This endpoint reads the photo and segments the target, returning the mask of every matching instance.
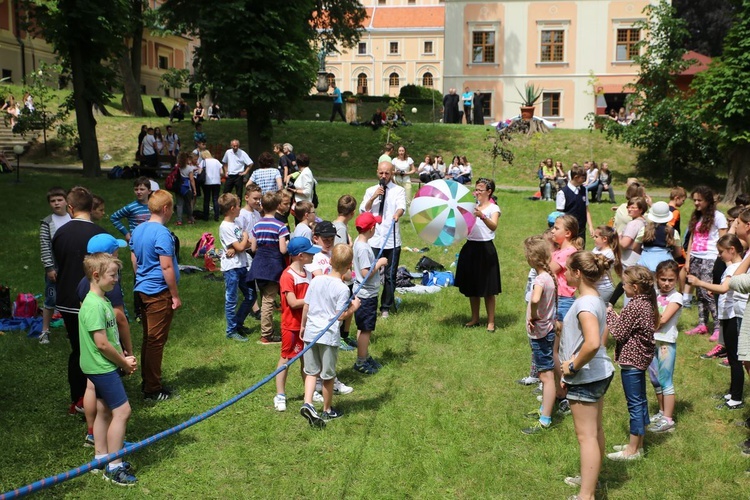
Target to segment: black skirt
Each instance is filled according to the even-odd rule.
[[[456,269],[455,285],[464,296],[471,297],[484,297],[501,293],[501,281],[499,261],[493,241],[469,241],[465,243],[460,252]]]

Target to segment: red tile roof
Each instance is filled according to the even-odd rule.
[[[681,58],[684,60],[690,60],[692,59],[696,61],[695,63],[680,73],[680,76],[685,76],[694,75],[698,73],[706,70],[712,61],[712,58],[696,52],[694,51],[689,51]]]
[[[415,7],[381,7],[367,8],[367,20],[363,23],[365,27],[376,29],[397,29],[420,28],[444,28],[445,20],[445,10],[443,6],[417,6]]]

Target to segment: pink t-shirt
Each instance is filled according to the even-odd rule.
[[[553,279],[549,273],[543,272],[535,277],[533,284],[534,287],[541,286],[543,289],[541,298],[537,308],[537,313],[539,320],[534,323],[534,327],[530,330],[527,324],[527,333],[530,338],[538,339],[545,337],[554,330],[556,311],[555,288]],[[531,318],[531,302],[527,306],[527,319]]]
[[[578,250],[573,246],[567,247],[569,248],[555,250],[552,255],[552,260],[558,264],[561,268],[555,275],[558,283],[558,297],[573,297],[577,288],[569,286],[565,277],[566,264],[567,258]]]

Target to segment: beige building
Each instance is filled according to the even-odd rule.
[[[54,63],[56,59],[52,46],[42,39],[34,37],[20,28],[23,19],[17,19],[16,12],[17,0],[0,0],[0,78],[8,78],[10,83],[21,85],[23,75],[36,70],[42,62]],[[161,75],[169,68],[188,69],[192,70],[192,52],[191,39],[181,36],[153,37],[145,30],[142,45],[141,85],[144,93],[153,95],[164,94],[164,91],[159,89]],[[149,6],[154,7],[158,0],[149,0]]]
[[[623,85],[635,81],[638,69],[632,63],[636,43],[644,35],[633,24],[646,19],[642,9],[658,0],[573,0],[569,1],[513,0],[485,1],[445,0],[445,56],[443,89],[469,87],[484,94],[485,118],[492,121],[507,119],[519,114],[519,97],[517,90],[530,83],[543,88],[543,102],[537,105],[535,116],[541,116],[565,128],[584,128],[588,126],[587,113],[622,107],[624,100]]]
[[[445,11],[442,0],[364,0],[363,5],[368,13],[362,27],[363,31],[359,43],[352,49],[340,49],[340,53],[329,53],[326,60],[329,82],[334,79],[341,90],[360,94],[397,96],[403,85],[414,84],[443,90],[444,23]]]

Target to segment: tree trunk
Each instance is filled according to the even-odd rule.
[[[70,45],[70,61],[73,84],[73,93],[77,125],[81,148],[81,156],[83,163],[83,177],[98,177],[101,173],[101,169],[96,129],[96,121],[93,116],[92,107],[93,103],[86,99],[85,94],[85,55],[81,47],[76,45]]]
[[[272,151],[272,124],[269,112],[265,110],[255,110],[248,107],[247,116],[247,123],[248,141],[245,150],[251,158],[257,158],[260,153],[264,151]]]
[[[727,156],[729,165],[729,169],[726,190],[724,200],[732,204],[738,194],[750,192],[749,188],[750,184],[748,181],[750,174],[750,144],[738,145],[730,150]]]
[[[130,115],[138,117],[144,116],[143,103],[142,103],[140,86],[133,73],[131,61],[128,50],[124,50],[118,59],[118,63],[123,85],[123,93],[122,102],[123,110]]]

